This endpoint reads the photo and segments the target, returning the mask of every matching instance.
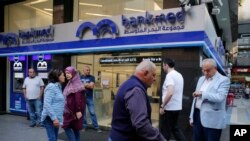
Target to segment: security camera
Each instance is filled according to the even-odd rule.
[[[215,15],[219,14],[220,13],[220,9],[216,6],[214,6],[214,8],[212,10],[212,14]]]
[[[191,8],[191,4],[189,4],[189,1],[191,0],[179,0],[181,8],[182,7],[187,13]]]

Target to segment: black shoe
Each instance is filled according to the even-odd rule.
[[[35,125],[37,124],[31,124],[28,126],[33,127],[37,126]]]
[[[38,127],[44,127],[44,125],[40,123],[40,124],[35,125]]]

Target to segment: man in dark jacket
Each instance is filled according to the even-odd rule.
[[[165,141],[164,137],[161,134],[158,129],[153,127],[151,121],[151,108],[147,93],[147,88],[150,87],[156,78],[156,68],[155,64],[148,60],[143,60],[136,68],[135,74],[122,84],[117,93],[115,100],[113,112],[112,123],[112,127],[110,135],[109,141]]]

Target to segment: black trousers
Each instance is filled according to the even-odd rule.
[[[220,137],[221,135],[222,129],[215,129],[203,127],[201,123],[200,116],[200,110],[195,108],[194,113],[194,118],[193,135],[193,141],[220,141]]]
[[[186,141],[186,139],[184,135],[180,129],[178,125],[178,119],[180,111],[165,111],[165,114],[161,116],[163,116],[163,121],[162,130],[161,132],[166,139],[168,141],[170,140],[171,133],[173,134],[174,138],[178,141]]]

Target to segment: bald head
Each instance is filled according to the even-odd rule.
[[[83,73],[85,76],[90,75],[90,67],[86,65],[83,67]]]
[[[206,59],[204,59],[202,63],[202,65],[208,64],[214,66],[216,69],[217,67],[217,65],[215,60],[210,58]]]
[[[136,68],[135,72],[135,76],[136,76],[148,87],[150,87],[156,79],[156,65],[152,62],[149,60],[143,60]]]
[[[136,72],[144,70],[152,70],[156,69],[156,65],[154,63],[149,60],[143,60],[136,68],[135,72]]]
[[[202,63],[202,68],[203,74],[204,74],[206,78],[210,78],[214,76],[217,71],[217,65],[215,60],[210,58],[206,59],[204,59]]]

